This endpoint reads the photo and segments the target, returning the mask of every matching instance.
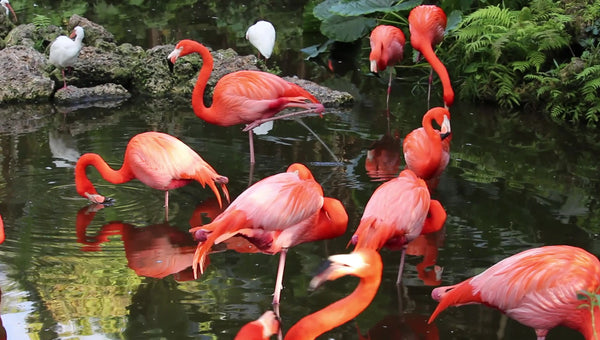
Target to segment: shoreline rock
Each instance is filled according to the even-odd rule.
[[[0,50],[0,83],[7,84],[0,88],[0,103],[12,103],[53,101],[63,104],[88,106],[96,102],[100,103],[112,100],[122,101],[134,95],[144,97],[167,98],[176,101],[190,101],[192,91],[202,64],[201,57],[192,55],[177,63],[174,72],[170,72],[165,58],[174,47],[173,45],[161,45],[145,50],[139,46],[134,46],[128,43],[117,45],[112,34],[101,26],[77,15],[73,15],[69,21],[69,28],[79,25],[85,28],[84,46],[71,72],[67,72],[67,84],[72,91],[58,90],[63,86],[61,72],[48,62],[48,46],[59,34],[67,34],[59,28],[52,25],[38,29],[34,24],[22,24],[13,28],[4,39],[6,47]],[[232,49],[212,51],[215,62],[214,68],[207,86],[206,97],[211,96],[212,86],[225,74],[241,70],[261,70],[254,55],[240,56]],[[349,93],[332,90],[311,81],[287,76],[288,81],[297,83],[306,88],[327,107],[336,107],[347,106],[355,101]],[[116,96],[113,90],[119,92]]]

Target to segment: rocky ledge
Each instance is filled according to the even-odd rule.
[[[189,101],[198,72],[202,64],[201,58],[195,54],[178,61],[173,72],[169,72],[165,57],[174,49],[173,45],[156,46],[147,50],[127,43],[118,45],[114,40],[114,36],[101,26],[75,14],[70,18],[68,27],[82,26],[85,30],[84,45],[72,70],[66,70],[68,89],[62,89],[63,85],[61,71],[48,62],[49,46],[58,35],[66,33],[56,26],[38,27],[32,24],[25,24],[14,27],[0,25],[0,47],[5,46],[0,52],[0,98],[0,103],[53,101],[66,105],[87,104],[112,100],[121,101],[132,95],[149,96],[158,98],[167,97]],[[211,51],[215,60],[214,69],[208,84],[208,91],[225,74],[240,70],[261,70],[256,56],[240,56],[232,49]],[[326,107],[337,107],[350,105],[354,99],[349,93],[336,91],[309,81],[288,76],[286,80],[299,84],[315,95]]]

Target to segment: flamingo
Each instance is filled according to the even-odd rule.
[[[75,63],[82,47],[82,41],[84,37],[84,29],[80,26],[76,26],[69,37],[62,35],[56,38],[56,40],[50,45],[49,62],[52,64],[60,68],[63,76],[63,89],[67,88],[65,73],[64,69],[68,67],[72,67]],[[74,36],[75,40],[71,40]]]
[[[430,199],[429,191],[424,181],[416,176],[410,169],[404,169],[396,178],[384,183],[377,188],[367,203],[358,227],[351,239],[356,249],[366,248],[378,250],[385,246],[391,249],[402,249],[401,261],[398,272],[397,284],[400,283],[403,270],[406,245],[421,234],[433,232],[441,229],[446,219],[446,213],[439,201]]]
[[[297,162],[288,167],[287,171],[265,178],[249,187],[232,202],[225,211],[208,224],[190,229],[196,239],[203,241],[199,243],[193,261],[195,275],[199,263],[203,273],[203,263],[212,246],[237,235],[246,237],[263,252],[271,254],[280,253],[280,257],[273,300],[273,305],[279,305],[286,255],[289,248],[302,243],[332,238],[342,235],[346,231],[348,216],[341,202],[335,199],[323,196],[323,191],[307,167]]]
[[[446,109],[454,103],[454,93],[446,67],[441,62],[433,50],[433,46],[439,44],[443,39],[447,22],[446,16],[444,12],[440,7],[433,5],[419,5],[411,10],[408,18],[411,46],[422,54],[439,76],[443,87],[443,98]],[[430,74],[429,82],[428,103],[429,104],[430,91],[432,74]]]
[[[192,106],[195,113],[198,117],[212,124],[223,126],[231,126],[239,124],[247,124],[243,131],[248,131],[250,148],[250,163],[255,164],[252,130],[263,123],[283,118],[292,117],[312,112],[321,114],[324,110],[324,106],[312,95],[298,85],[288,82],[273,74],[259,71],[239,71],[228,74],[221,78],[214,87],[212,106],[206,107],[204,103],[204,94],[207,82],[213,67],[213,59],[208,49],[203,45],[195,41],[186,39],[179,42],[167,57],[172,66],[178,58],[193,53],[198,53],[202,56],[203,64],[192,94]],[[301,111],[275,116],[279,112],[288,107],[297,107],[306,109]]]
[[[0,0],[0,4],[6,11],[6,16],[8,19],[10,12],[11,14],[12,12],[15,23],[17,21],[17,17],[12,7],[9,2],[9,0]]]
[[[373,249],[355,249],[352,253],[329,256],[329,266],[322,272],[313,278],[310,283],[310,288],[315,289],[327,280],[333,280],[348,275],[353,275],[360,279],[358,286],[350,295],[322,309],[303,318],[291,327],[285,336],[284,340],[311,340],[324,333],[352,319],[362,312],[371,302],[375,296],[380,285],[382,273],[382,262],[379,253]]]
[[[580,248],[566,245],[556,245],[529,249],[504,259],[478,275],[455,285],[435,288],[432,292],[432,298],[440,302],[429,319],[430,324],[446,307],[475,303],[481,303],[499,310],[511,318],[529,327],[534,328],[538,340],[543,340],[552,328],[561,325],[577,330],[587,339],[595,339],[600,329],[600,318],[597,318],[600,308],[597,303],[584,307],[585,301],[578,298],[578,294],[585,292],[596,294],[600,288],[600,263],[597,257]]]
[[[371,50],[369,58],[370,62],[370,68],[371,72],[375,73],[384,71],[388,66],[392,67],[403,59],[405,37],[401,29],[390,25],[377,25],[372,31],[370,37],[370,46]],[[387,108],[389,109],[389,98],[391,91],[391,85],[393,72],[390,70],[386,101]]]
[[[234,339],[235,340],[268,340],[273,335],[279,333],[280,322],[274,311],[267,311],[256,320],[248,323],[241,328]]]
[[[433,180],[428,183],[430,188],[435,188],[437,179],[446,167],[449,161],[449,153],[451,134],[450,113],[446,108],[436,107],[427,111],[422,120],[422,127],[414,130],[407,135],[403,142],[403,152],[407,167],[413,171],[417,176],[427,181]],[[440,126],[440,130],[434,129],[432,125],[433,120]]]
[[[165,212],[168,219],[168,191],[185,185],[196,179],[203,187],[208,185],[215,194],[221,206],[221,197],[215,184],[219,184],[228,202],[229,194],[226,186],[228,178],[219,174],[193,150],[180,140],[168,134],[157,132],[146,132],[133,136],[127,145],[122,166],[118,171],[113,169],[96,153],[87,153],[81,156],[75,165],[75,180],[77,192],[82,196],[97,204],[110,204],[112,199],[99,195],[86,174],[86,168],[90,165],[96,167],[104,179],[114,184],[121,184],[136,178],[148,186],[156,189],[165,191]]]
[[[261,53],[267,60],[271,56],[275,42],[276,38],[276,34],[274,26],[268,21],[261,20],[252,25],[247,29],[245,37],[253,46],[257,48],[259,52],[259,57]]]

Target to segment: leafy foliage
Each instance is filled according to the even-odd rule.
[[[578,300],[586,301],[577,307],[580,308],[585,308],[590,310],[591,316],[591,321],[592,325],[595,325],[595,318],[596,316],[594,312],[596,307],[600,307],[600,295],[594,292],[583,291],[578,294]],[[596,331],[595,327],[593,327],[593,333],[594,339],[598,339],[598,335]]]

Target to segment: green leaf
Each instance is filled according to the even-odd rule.
[[[330,11],[341,16],[359,16],[369,14],[376,12],[382,12],[386,13],[412,9],[413,8],[422,3],[422,0],[410,0],[403,2],[399,2],[395,5],[392,5],[397,1],[393,0],[357,0],[359,1],[339,2],[331,7]]]
[[[462,20],[462,12],[458,10],[454,10],[448,15],[447,20],[446,33],[453,30],[457,28]]]
[[[322,22],[321,27],[321,32],[326,36],[331,39],[342,42],[351,42],[361,38],[369,32],[376,24],[376,20],[371,18],[359,17],[350,17],[334,16]]]
[[[328,41],[324,43],[319,45],[319,44],[306,47],[301,49],[301,53],[302,52],[308,55],[307,58],[308,59],[316,57],[320,54],[326,51],[330,45],[335,41],[331,39],[328,40]]]
[[[322,21],[324,21],[334,16],[336,14],[330,11],[330,9],[338,3],[341,1],[339,0],[326,0],[314,7],[313,11],[313,15],[317,18]]]

